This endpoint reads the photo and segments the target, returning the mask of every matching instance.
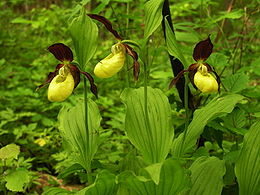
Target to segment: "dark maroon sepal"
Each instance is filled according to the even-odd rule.
[[[194,77],[197,71],[190,71],[188,74],[189,79],[193,86],[196,90],[198,89],[194,82]]]
[[[74,80],[74,89],[77,87],[80,82],[80,71],[77,66],[73,65],[70,65],[70,70]]]
[[[138,61],[138,56],[137,52],[134,51],[133,48],[128,45],[124,43],[123,44],[126,49],[127,54],[133,58],[134,62],[133,66],[133,70],[134,80],[137,81],[139,76],[140,70],[140,65]]]
[[[213,45],[210,39],[210,35],[206,40],[198,42],[194,49],[193,53],[193,57],[195,61],[199,61],[200,60],[204,61],[211,55],[213,47]]]
[[[55,71],[54,72],[50,72],[47,77],[44,83],[40,85],[36,88],[36,91],[43,87],[47,84],[50,83],[57,74],[59,70],[63,65],[64,64],[58,64],[56,67]]]
[[[140,70],[140,65],[138,61],[134,61],[133,72],[134,76],[134,80],[137,81],[139,76]]]
[[[187,70],[181,70],[183,71],[179,72],[177,76],[172,79],[170,83],[168,88],[171,89],[175,84],[176,86],[176,84],[186,71],[187,72],[189,71]]]
[[[90,83],[90,89],[92,93],[96,96],[97,99],[98,97],[98,95],[97,86],[95,85],[93,77],[88,73],[86,72],[80,71],[80,73],[84,74],[86,76]]]
[[[199,66],[199,64],[197,63],[193,63],[195,64],[191,64],[188,68],[188,72],[189,72],[188,76],[191,82],[195,89],[197,89],[196,85],[194,83],[194,76],[197,71],[197,70]]]
[[[219,76],[213,69],[212,71],[216,77],[216,78],[218,85],[218,92],[220,92],[220,87],[221,81]]]
[[[124,40],[123,39],[115,29],[114,31],[112,24],[109,20],[102,16],[95,14],[87,14],[90,18],[94,19],[104,24],[107,30],[111,32],[115,37],[116,38],[120,40]]]
[[[73,54],[70,48],[62,43],[58,43],[51,45],[48,49],[55,57],[55,58],[62,62],[67,61],[72,62],[73,60]]]
[[[199,65],[198,63],[193,63],[195,64],[191,64],[188,68],[188,70],[189,72],[194,71],[196,72]]]

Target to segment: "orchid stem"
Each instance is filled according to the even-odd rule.
[[[91,168],[87,170],[87,174],[88,186],[94,183],[93,182],[93,181]]]
[[[144,77],[144,106],[145,122],[146,127],[150,130],[151,130],[151,127],[149,119],[148,106],[148,71],[149,65],[148,50],[147,42],[146,40],[144,48],[142,50],[143,55],[143,59]],[[154,147],[153,144],[154,142],[152,134],[149,134],[149,143],[150,147]],[[153,156],[153,161],[154,163],[157,162],[157,157],[152,154]],[[156,149],[155,147],[154,150]]]
[[[85,124],[86,130],[87,140],[89,140],[90,134],[89,136],[89,131],[88,116],[88,106],[87,91],[87,81],[85,77],[84,78],[84,98],[85,114]],[[88,183],[89,185],[93,183],[93,181],[91,171],[91,167],[89,166],[87,170],[85,171],[87,171],[87,175]]]
[[[87,139],[89,139],[89,135],[88,126],[89,128],[88,121],[88,107],[87,92],[87,82],[85,77],[84,80],[84,99],[85,113],[85,123],[86,131]]]
[[[185,144],[186,137],[189,123],[190,119],[190,111],[188,105],[188,89],[189,79],[187,75],[185,75],[185,79],[184,94],[184,99],[185,115],[186,115],[185,120],[185,128],[183,134],[183,139],[181,145],[181,146],[178,157],[181,157],[183,152],[183,148]]]
[[[126,87],[130,87],[130,75],[129,70],[130,68],[129,63],[129,59],[127,55],[126,60],[126,66],[127,64],[126,68],[127,80],[127,84],[128,86]],[[127,16],[126,21],[126,27],[125,36],[128,40],[128,33],[129,23],[129,19]],[[126,3],[126,13],[128,16],[129,12],[129,3]]]

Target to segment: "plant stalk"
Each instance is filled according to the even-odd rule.
[[[127,82],[127,87],[130,87],[130,79],[131,77],[130,78],[129,68],[130,70],[129,62],[129,58],[127,55],[126,60],[126,66]],[[127,16],[126,21],[126,28],[125,35],[126,39],[128,39],[128,35],[129,23],[129,19]],[[126,4],[126,14],[129,15],[129,10],[130,6],[128,1]]]
[[[183,134],[183,139],[181,145],[180,151],[179,152],[178,157],[181,157],[183,152],[183,148],[185,143],[188,127],[190,119],[190,112],[188,104],[188,87],[189,79],[187,75],[185,75],[185,79],[184,94],[184,99],[185,115],[186,115],[185,122],[185,128]]]
[[[88,126],[89,128],[88,121],[88,104],[87,100],[88,102],[87,97],[87,82],[85,76],[84,79],[84,99],[85,113],[85,123],[86,131],[87,139],[89,139],[89,135]]]
[[[149,62],[148,53],[148,49],[147,42],[149,41],[145,41],[144,47],[142,48],[143,58],[144,77],[144,110],[146,127],[150,130],[151,130],[151,126],[149,120],[148,103],[148,74]],[[149,138],[148,137],[150,147],[151,147],[155,150],[153,143],[154,143],[153,136],[152,134],[148,134]],[[153,162],[151,163],[156,163],[157,161],[157,156],[153,156]],[[151,155],[153,155],[152,153]]]
[[[89,136],[89,131],[88,116],[88,106],[87,91],[87,81],[85,77],[84,78],[84,99],[85,115],[85,124],[86,130],[87,140],[89,140],[90,134]],[[87,177],[89,186],[90,185],[93,183],[93,180],[91,172],[92,172],[91,169],[91,167],[89,166],[86,171],[87,171]]]
[[[88,186],[94,183],[93,182],[93,181],[91,168],[87,170],[87,174]]]

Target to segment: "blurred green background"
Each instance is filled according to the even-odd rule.
[[[10,167],[24,167],[31,172],[31,182],[26,191],[33,193],[42,191],[35,186],[46,185],[34,179],[42,177],[38,173],[45,173],[56,176],[65,168],[71,165],[72,161],[62,148],[62,140],[59,134],[57,116],[62,105],[74,104],[77,100],[82,98],[82,82],[65,103],[52,103],[47,100],[47,87],[35,92],[36,87],[43,83],[48,73],[53,71],[58,62],[47,50],[49,45],[60,42],[69,45],[73,51],[72,42],[68,30],[68,26],[72,19],[78,15],[80,9],[80,1],[62,0],[1,0],[0,5],[0,147],[13,143],[19,145],[21,152],[17,161],[8,163]],[[185,56],[193,63],[192,55],[193,47],[198,41],[203,40],[210,34],[214,45],[213,53],[207,62],[214,67],[217,73],[221,75],[221,79],[223,83],[222,90],[241,94],[248,98],[249,102],[240,107],[238,112],[246,116],[245,128],[251,124],[253,120],[260,116],[260,112],[258,100],[260,96],[259,83],[260,70],[259,45],[259,29],[260,24],[259,9],[259,0],[177,0],[171,2],[171,12],[177,39],[182,45]],[[137,84],[133,82],[132,71],[126,67],[120,73],[109,79],[94,78],[99,90],[99,99],[96,100],[103,118],[102,123],[102,137],[106,142],[102,141],[93,166],[97,168],[105,167],[115,171],[119,170],[116,166],[130,146],[125,137],[123,129],[124,107],[120,100],[120,94],[124,88],[142,86],[142,66],[140,79]],[[81,3],[86,3],[87,12],[103,15],[108,18],[124,38],[140,42],[143,36],[144,22],[144,0],[139,1],[127,0],[97,0],[89,1],[83,0]],[[152,63],[149,69],[149,85],[163,90],[167,95],[172,105],[173,113],[176,119],[174,123],[177,132],[184,122],[184,115],[176,89],[168,90],[168,85],[173,76],[160,27],[151,38],[149,42],[149,57]],[[109,54],[111,46],[116,43],[116,39],[99,23],[99,45],[95,55],[86,70],[92,74],[95,64]],[[79,172],[76,177],[67,178],[67,183],[78,184],[83,183],[86,179],[84,174]],[[127,66],[131,67],[132,61],[129,57]],[[59,185],[56,180],[51,185]]]

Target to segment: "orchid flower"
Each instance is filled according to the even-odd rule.
[[[203,93],[217,92],[219,90],[220,78],[210,65],[205,62],[212,52],[213,46],[211,42],[210,37],[206,38],[208,39],[198,42],[194,49],[193,54],[193,59],[197,62],[195,63],[190,65],[187,70],[184,70],[179,73],[171,82],[169,86],[170,88],[177,83],[180,78],[182,77],[185,72],[189,72],[189,77],[192,83],[195,88],[200,90]],[[212,72],[215,76],[215,77],[211,74]]]
[[[49,101],[54,102],[61,102],[68,98],[72,93],[75,88],[76,88],[80,81],[80,73],[86,76],[88,79],[90,83],[90,89],[93,94],[97,97],[97,88],[95,84],[94,85],[94,80],[93,78],[89,73],[81,71],[72,61],[73,61],[73,54],[70,48],[67,46],[61,43],[57,43],[52,45],[47,49],[55,56],[55,58],[61,62],[61,63],[57,65],[55,71],[49,73],[47,78],[45,82],[37,88],[37,89],[41,88],[50,82],[48,90],[48,97]]]
[[[123,39],[115,29],[114,30],[112,24],[109,20],[102,16],[95,14],[88,14],[89,17],[100,22],[104,24],[107,30],[112,33],[114,37],[118,40],[118,43],[117,43],[111,47],[111,54],[110,54],[102,60],[95,66],[94,73],[97,77],[104,78],[108,78],[113,76],[123,68],[126,57],[126,53],[127,54],[132,57],[134,61],[133,66],[133,72],[134,80],[137,81],[138,79],[139,74],[140,70],[140,66],[138,60],[138,56],[137,52],[134,51],[132,47],[125,43],[123,43]]]
[[[116,43],[118,44],[113,45],[111,49],[111,54],[110,54],[105,58],[102,60],[95,66],[94,73],[97,77],[102,78],[107,78],[111,77],[121,70],[124,64],[126,57],[125,55],[126,51],[125,47],[120,43]]]

